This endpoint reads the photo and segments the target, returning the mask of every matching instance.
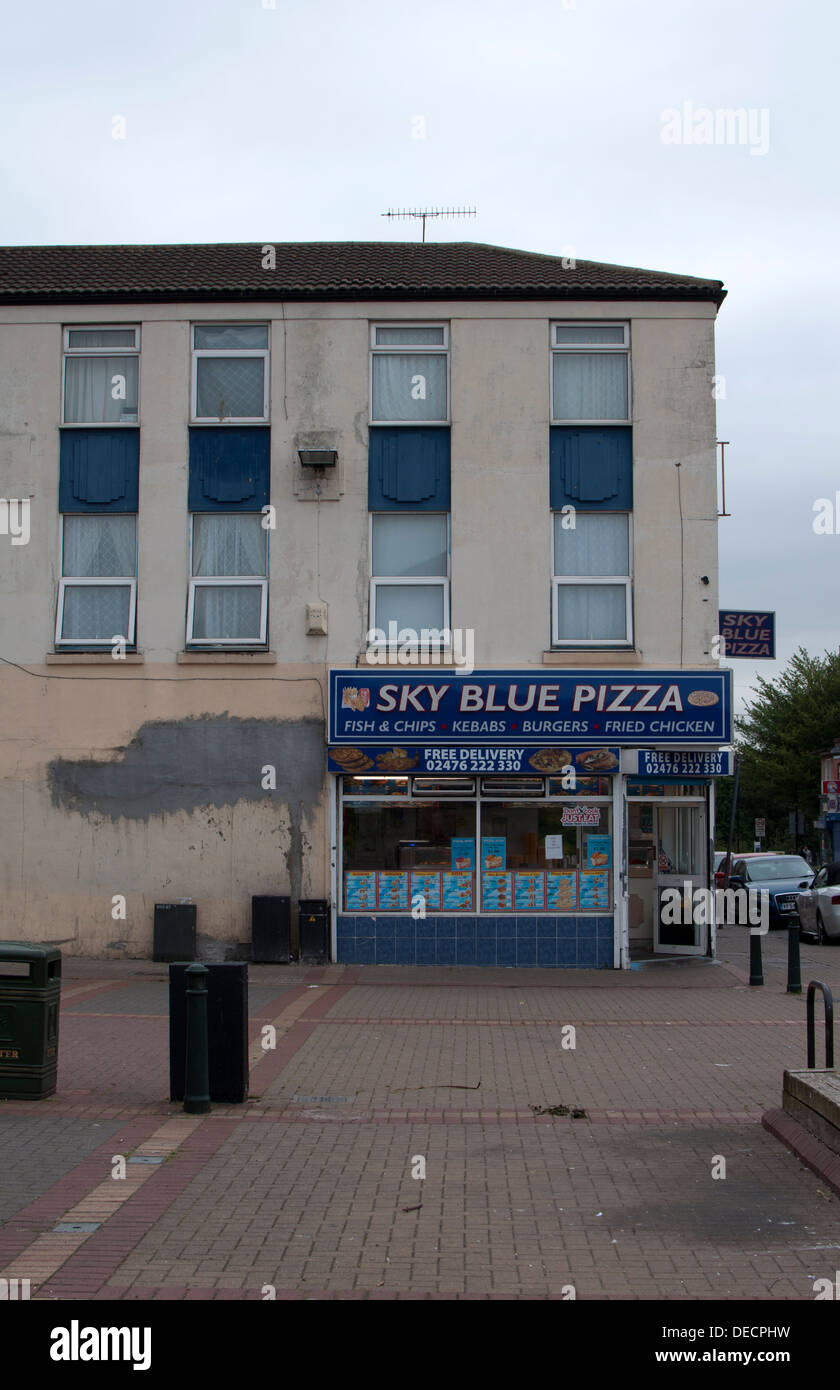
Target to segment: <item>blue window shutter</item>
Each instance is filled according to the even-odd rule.
[[[136,513],[138,509],[139,457],[139,429],[63,429],[60,434],[59,510],[63,512],[82,512],[87,511]]]
[[[570,504],[581,510],[605,510],[630,511],[633,505],[632,472],[632,427],[575,427],[555,426],[550,429],[550,504],[553,511]]]
[[[369,429],[369,509],[377,511],[407,509],[414,511],[448,511],[450,507],[450,429],[441,427],[380,427]]]
[[[259,511],[268,504],[270,492],[270,427],[190,427],[189,488],[188,504],[190,512],[224,510]]]

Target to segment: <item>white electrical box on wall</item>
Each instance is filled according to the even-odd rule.
[[[306,604],[307,635],[327,636],[328,632],[328,606],[324,601]]]

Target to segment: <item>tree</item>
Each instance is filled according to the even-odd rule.
[[[800,646],[780,675],[771,682],[759,676],[753,689],[755,698],[748,704],[744,715],[735,719],[735,747],[742,759],[734,846],[742,851],[752,848],[754,817],[764,817],[767,822],[766,845],[781,849],[797,848],[801,838],[790,833],[788,817],[791,811],[805,812],[805,840],[815,840],[812,824],[819,814],[820,780],[820,753],[833,746],[840,731],[840,655],[826,651],[823,658],[812,657]],[[733,777],[720,784],[716,807],[718,846],[725,849],[729,829]]]

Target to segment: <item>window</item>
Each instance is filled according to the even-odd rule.
[[[401,781],[396,796],[384,777],[366,775],[343,779],[340,856],[344,911],[408,913],[420,893],[427,915],[461,913],[585,913],[611,910],[614,856],[611,797],[590,798],[584,803],[567,794],[563,801],[545,802],[543,779],[538,779],[531,800],[487,799],[484,777],[479,796],[473,779],[446,779],[446,796],[435,789],[435,778],[412,777],[410,793]]]
[[[560,323],[552,325],[552,420],[565,423],[614,423],[629,421],[629,326],[625,324],[597,324]]]
[[[632,640],[632,597],[630,555],[630,514],[578,511],[574,516],[575,528],[568,528],[569,516],[554,513],[553,614],[553,645],[571,645],[630,644]]]
[[[378,424],[423,423],[444,424],[448,422],[448,328],[444,325],[373,325],[371,331],[371,421]]]
[[[209,512],[192,516],[192,574],[188,599],[187,640],[190,645],[230,647],[263,645],[266,641],[267,619],[267,536],[260,513],[229,513]]]
[[[91,425],[137,425],[138,418],[139,327],[118,325],[111,327],[64,327],[63,423]]]
[[[84,514],[63,516],[62,557],[56,628],[56,645],[111,646],[116,638],[123,638],[129,646],[134,644],[136,593],[136,516],[116,513],[106,514]]]
[[[372,567],[370,611],[370,626],[383,632],[390,641],[390,623],[396,623],[397,630],[410,629],[420,635],[424,629],[441,631],[449,628],[448,517],[445,513],[373,513],[371,520],[371,545]]]
[[[193,392],[192,417],[194,421],[266,421],[269,417],[269,353],[268,326],[264,324],[238,324],[200,325],[193,325]]]

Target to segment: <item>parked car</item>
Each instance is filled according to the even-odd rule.
[[[724,888],[727,853],[723,851],[716,851],[714,861],[714,879],[716,888]],[[735,872],[734,867],[736,860],[750,860],[763,857],[777,857],[779,852],[764,851],[739,854],[733,852],[731,873]]]
[[[835,861],[819,869],[813,877],[809,876],[808,886],[798,894],[797,901],[801,935],[812,936],[820,944],[840,938],[840,861]]]
[[[797,899],[804,883],[811,883],[814,871],[800,855],[756,852],[733,857],[730,887],[757,891],[768,900],[769,928],[787,928],[798,923]]]

